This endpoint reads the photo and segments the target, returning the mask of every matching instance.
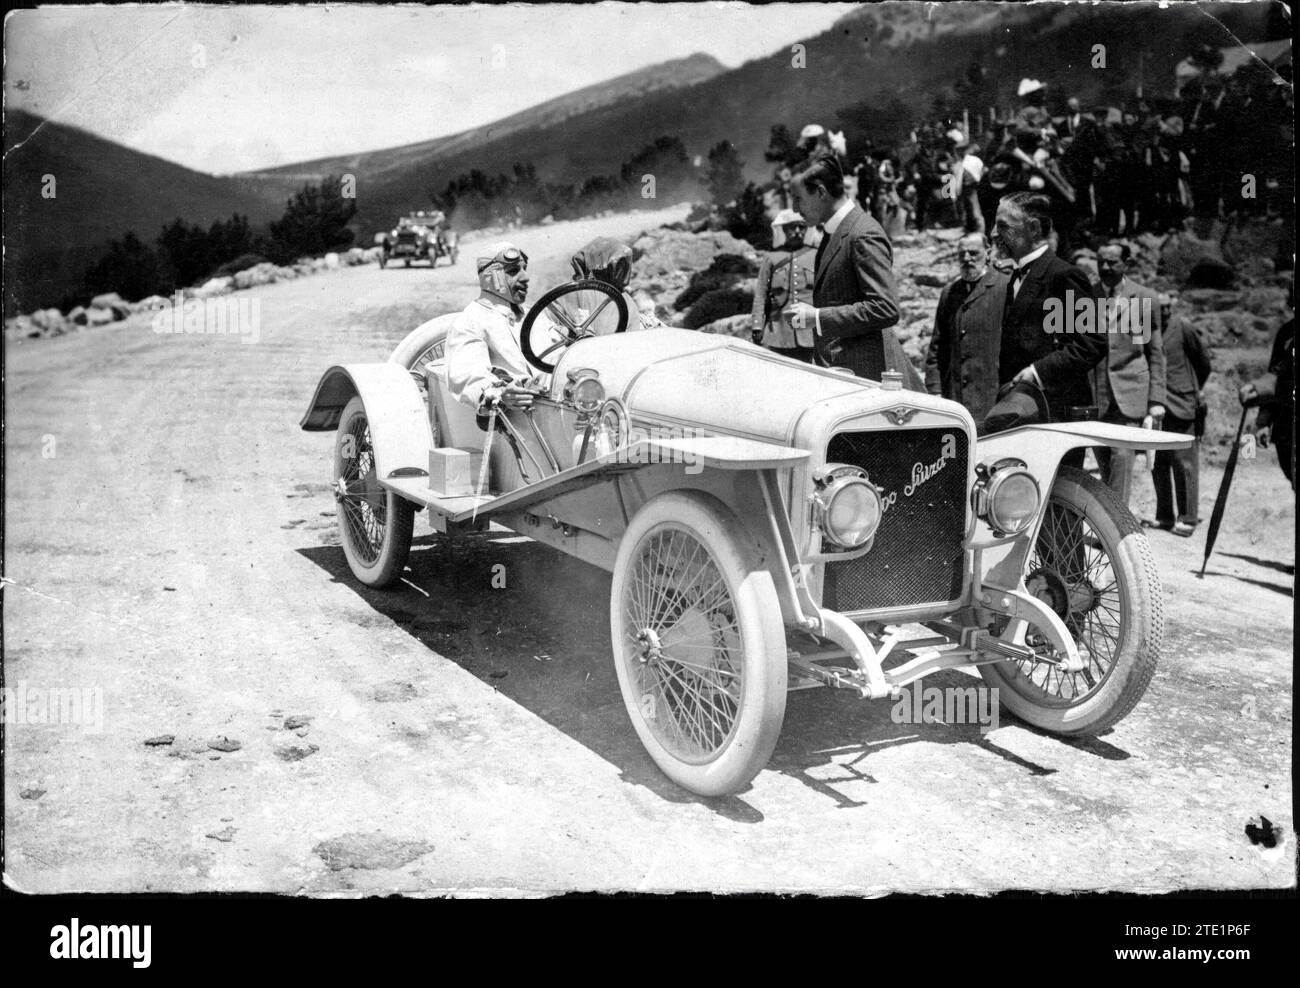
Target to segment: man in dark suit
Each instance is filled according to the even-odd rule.
[[[961,403],[970,411],[981,434],[985,417],[995,402],[997,395],[1001,322],[1009,276],[988,265],[989,241],[983,234],[974,233],[958,241],[959,276],[942,290],[936,313],[935,326],[927,352],[925,367],[926,391]]]
[[[1190,449],[1158,450],[1154,458],[1153,481],[1156,493],[1156,514],[1154,519],[1143,520],[1146,526],[1170,531],[1179,536],[1190,537],[1199,521],[1199,465],[1200,441],[1204,426],[1205,404],[1201,392],[1211,372],[1210,358],[1199,333],[1189,321],[1181,318],[1169,319],[1162,313],[1163,338],[1166,361],[1166,413],[1162,425],[1164,431],[1193,435],[1195,441]]]
[[[792,186],[796,208],[812,224],[819,224],[824,234],[817,251],[812,303],[794,302],[788,309],[794,330],[812,325],[819,350],[828,363],[849,367],[858,376],[878,381],[885,370],[901,372],[906,389],[923,391],[923,384],[891,328],[900,319],[892,272],[892,247],[880,224],[861,210],[845,190],[843,174],[836,156],[817,156],[795,176]]]
[[[1123,425],[1161,428],[1166,409],[1166,358],[1163,340],[1160,303],[1156,293],[1126,276],[1132,252],[1126,243],[1114,242],[1103,245],[1098,252],[1099,277],[1105,293],[1104,326],[1107,354],[1093,370],[1094,390],[1102,421]],[[1100,447],[1095,450],[1103,478],[1128,505],[1135,450]]]
[[[1085,273],[1055,256],[1048,241],[1052,230],[1049,197],[1035,192],[1018,192],[1003,198],[998,207],[992,239],[1014,263],[1005,298],[999,358],[999,382],[1028,382],[1044,390],[1052,420],[1067,421],[1081,417],[1076,410],[1092,405],[1090,371],[1106,353],[1106,338],[1095,331],[1075,332],[1076,301],[1082,298],[1095,305],[1097,296]],[[1081,462],[1081,450],[1066,459]]]

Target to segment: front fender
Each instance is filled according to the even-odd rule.
[[[977,519],[970,545],[983,549],[977,575],[979,582],[1014,589],[1018,587],[1025,558],[1042,522],[1042,517],[1063,456],[1073,449],[1100,446],[1141,450],[1170,450],[1190,447],[1195,439],[1187,435],[1100,422],[1070,422],[1025,426],[981,438],[976,443],[976,463],[992,464],[1005,457],[1014,457],[1023,461],[1040,486],[1041,501],[1039,514],[1022,537],[1011,540],[997,540],[986,523]]]
[[[302,430],[315,432],[336,430],[345,405],[355,396],[361,396],[369,422],[378,475],[382,480],[398,476],[427,475],[428,456],[433,443],[427,408],[414,380],[403,366],[392,363],[336,365],[327,370],[318,384],[310,405],[300,424]]]
[[[1193,436],[1101,422],[1068,422],[1024,426],[980,438],[977,442],[977,461],[993,462],[1005,456],[1014,456],[1024,460],[1035,475],[1041,478],[1049,471],[1053,477],[1062,456],[1071,449],[1098,446],[1144,450],[1170,450],[1190,447],[1194,441]]]

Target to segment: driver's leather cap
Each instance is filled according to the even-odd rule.
[[[500,242],[490,246],[487,253],[476,258],[476,271],[481,274],[486,269],[494,264],[527,264],[527,255],[514,245],[507,242]]]

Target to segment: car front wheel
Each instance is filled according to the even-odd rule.
[[[655,497],[637,513],[624,536],[615,564],[611,600],[611,631],[617,675],[627,711],[645,748],[664,773],[682,787],[702,796],[719,796],[742,790],[766,764],[779,736],[785,709],[787,673],[785,634],[773,581],[747,550],[742,527],[734,515],[718,501],[698,493],[672,492]]]
[[[1154,674],[1161,648],[1163,595],[1150,545],[1138,522],[1111,488],[1082,471],[1063,466],[1052,489],[1038,537],[1026,563],[1025,584],[1029,592],[1052,607],[1073,636],[1085,665],[1080,672],[1066,672],[1055,662],[1029,660],[998,662],[977,667],[988,684],[998,688],[1002,706],[1021,720],[1046,731],[1063,735],[1096,734],[1118,722],[1140,701]],[[1023,641],[1041,651],[1052,649],[1032,625],[1026,626]]]
[[[362,400],[358,396],[351,399],[343,411],[337,431],[334,457],[333,488],[343,550],[352,573],[363,584],[377,588],[389,586],[399,579],[408,559],[413,529],[414,505],[380,486],[370,427]]]

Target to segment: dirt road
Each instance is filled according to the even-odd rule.
[[[296,428],[319,374],[332,362],[382,359],[408,328],[473,297],[472,244],[456,268],[355,268],[256,289],[262,329],[256,344],[231,336],[157,335],[142,316],[98,330],[7,349],[4,638],[7,688],[86,690],[81,724],[15,723],[6,728],[7,881],[28,890],[494,891],[528,895],[558,889],[920,889],[1286,887],[1295,873],[1291,809],[1293,498],[1268,450],[1242,467],[1232,523],[1204,581],[1194,578],[1202,541],[1154,537],[1166,589],[1167,658],[1142,705],[1107,736],[1067,744],[1004,719],[1000,727],[895,724],[889,704],[821,690],[793,693],[774,761],[740,797],[702,801],[666,782],[640,748],[626,718],[608,652],[608,576],[525,540],[490,533],[450,545],[433,540],[420,520],[407,584],[391,594],[362,591],[346,573],[327,485],[332,438]],[[534,297],[562,274],[568,252],[595,233],[629,236],[664,215],[561,224],[516,236],[534,258]],[[1244,833],[1261,814],[1283,830],[1285,844],[1267,851]],[[506,565],[507,588],[490,589],[494,564]],[[954,671],[932,685],[970,683]],[[1207,512],[1218,479],[1204,478]]]

